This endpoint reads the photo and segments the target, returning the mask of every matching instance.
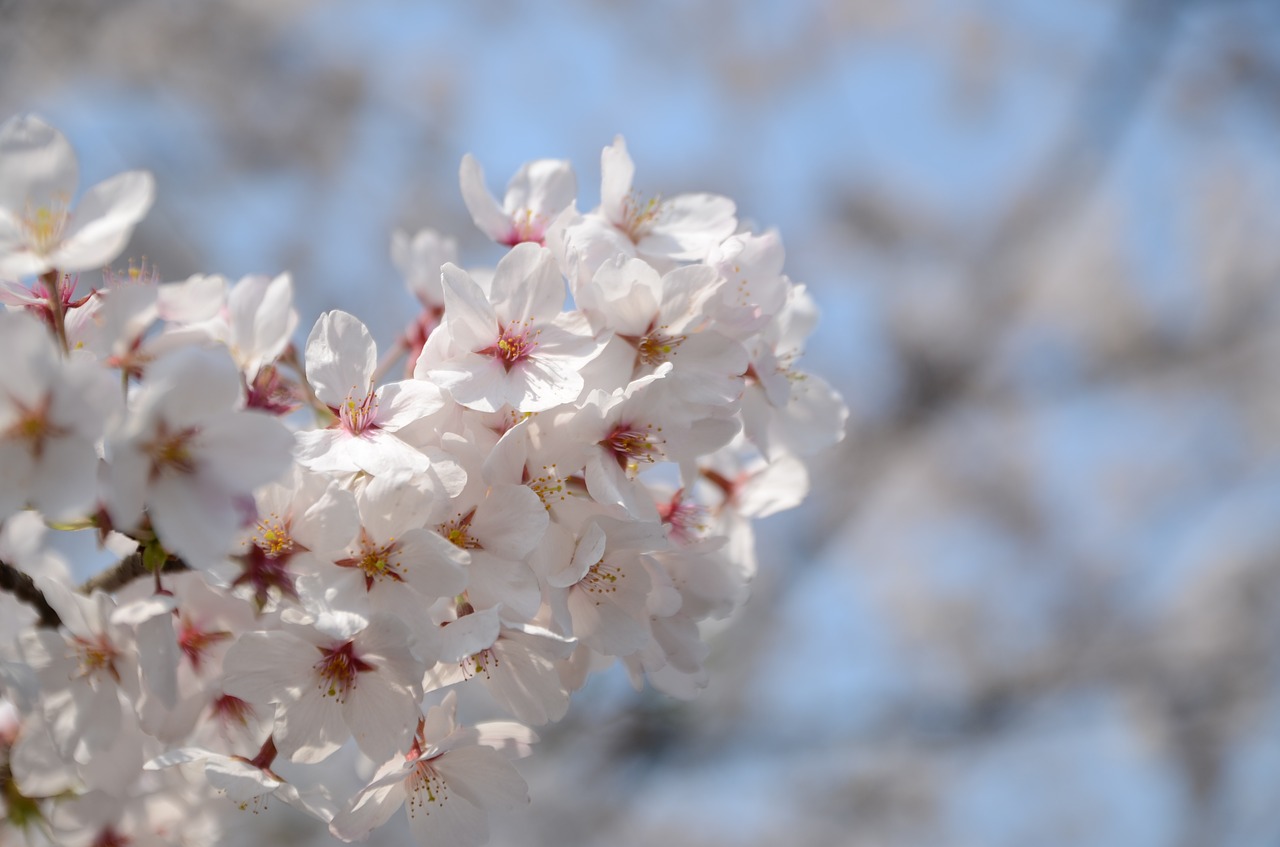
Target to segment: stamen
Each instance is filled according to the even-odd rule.
[[[319,686],[324,692],[324,696],[333,697],[339,703],[345,702],[346,695],[357,686],[358,673],[376,670],[376,666],[362,660],[354,654],[354,642],[349,641],[334,649],[319,648],[323,658],[313,666],[317,673]]]

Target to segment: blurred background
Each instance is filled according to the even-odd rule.
[[[83,185],[133,167],[155,171],[160,198],[129,249],[173,280],[195,273],[293,272],[304,333],[322,309],[350,309],[387,344],[414,310],[388,257],[391,231],[429,226],[459,236],[464,263],[489,264],[501,253],[471,226],[456,185],[460,156],[475,153],[496,193],[527,158],[572,158],[583,209],[599,201],[599,150],[625,135],[643,194],[706,190],[734,197],[743,219],[782,231],[790,277],[808,284],[823,313],[803,366],[828,377],[853,407],[848,438],[822,458],[809,502],[761,527],[761,571],[745,614],[715,640],[712,686],[692,704],[634,691],[616,674],[595,681],[523,766],[534,802],[528,814],[496,823],[494,845],[1075,845],[1245,847],[1280,844],[1280,4],[1272,0],[684,0],[438,3],[379,1],[0,0],[0,116],[34,110],[62,129],[80,152]],[[238,843],[330,844],[320,827],[278,808],[252,820]],[[373,843],[405,843],[401,815]]]

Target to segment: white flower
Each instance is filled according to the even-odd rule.
[[[313,763],[329,757],[352,734],[363,753],[378,762],[409,749],[417,719],[424,665],[410,653],[408,631],[400,620],[386,616],[375,617],[367,626],[355,615],[323,614],[316,619],[317,628],[299,625],[282,630],[247,633],[231,648],[225,660],[225,691],[252,703],[277,703],[275,738],[280,753],[298,762]]]
[[[255,488],[275,479],[290,466],[292,436],[278,420],[261,413],[238,410],[242,385],[237,369],[224,351],[185,347],[156,361],[148,370],[147,380],[133,400],[133,408],[108,437],[109,466],[107,509],[116,528],[131,529],[139,523],[144,507],[163,545],[195,567],[206,569],[218,566],[232,548]]]
[[[295,787],[270,768],[277,754],[273,739],[269,737],[258,754],[253,759],[232,755],[226,755],[198,747],[189,747],[172,750],[147,762],[144,766],[148,771],[188,764],[202,764],[205,777],[210,786],[224,795],[242,810],[253,809],[255,813],[266,808],[268,797],[273,796],[327,823],[333,816],[322,797],[319,803],[310,798],[304,798]]]
[[[456,696],[451,691],[441,706],[433,707],[420,723],[409,755],[392,759],[379,768],[370,783],[355,796],[351,807],[335,816],[329,828],[334,835],[348,841],[365,838],[374,829],[386,822],[403,805],[406,810],[410,829],[419,844],[458,847],[477,847],[489,839],[486,813],[512,811],[528,805],[527,785],[509,761],[493,747],[512,746],[525,749],[534,736],[526,728],[506,723],[494,726],[458,727],[455,720]]]
[[[601,204],[598,213],[632,245],[629,253],[661,262],[703,260],[712,248],[734,232],[737,225],[734,202],[726,197],[704,193],[682,194],[666,199],[658,197],[643,199],[633,191],[634,165],[622,137],[618,136],[610,147],[604,148],[601,159]]]
[[[541,159],[524,164],[510,181],[501,207],[485,186],[483,170],[475,158],[468,153],[463,159],[460,169],[460,180],[463,199],[477,227],[496,242],[509,246],[525,242],[543,244],[547,228],[561,212],[573,204],[576,194],[576,178],[568,161]]]
[[[96,444],[103,432],[103,423],[118,406],[119,391],[106,371],[91,361],[64,359],[44,324],[24,313],[0,313],[0,408],[0,480],[0,521],[28,503],[52,520],[75,518],[90,510],[97,500],[98,458]]]
[[[63,272],[98,268],[111,262],[122,251],[134,228],[149,209],[154,199],[154,180],[148,172],[129,171],[91,187],[73,209],[72,198],[79,179],[78,166],[74,152],[62,134],[35,116],[18,116],[0,125],[0,276],[38,275],[54,268]]]
[[[373,477],[357,496],[362,527],[331,566],[300,578],[299,589],[308,605],[324,604],[369,617],[380,612],[406,621],[422,655],[434,661],[433,626],[423,611],[438,598],[455,596],[466,588],[468,578],[463,567],[467,554],[422,525],[433,502],[431,490],[415,486],[412,475],[402,471]]]
[[[523,723],[539,725],[562,718],[567,711],[570,693],[562,682],[557,663],[568,659],[574,647],[573,640],[542,628],[530,625],[502,625],[500,630],[486,646],[474,650],[456,662],[439,664],[427,674],[428,687],[439,687],[479,678],[498,704]],[[456,627],[474,615],[467,615],[451,623],[445,630]]]
[[[442,328],[430,338],[418,362],[415,377],[437,381],[462,405],[479,411],[494,412],[509,406],[520,412],[541,411],[576,400],[585,384],[578,370],[601,350],[581,315],[562,313],[565,287],[550,251],[533,244],[521,244],[512,249],[497,265],[488,296],[464,270],[447,264],[443,273],[446,307]]]
[[[442,408],[444,400],[437,386],[421,380],[407,380],[376,388],[372,381],[377,364],[377,347],[363,323],[344,311],[325,312],[313,327],[306,346],[306,372],[317,398],[331,409],[338,419],[329,429],[304,431],[297,434],[297,457],[300,464],[314,471],[333,473],[365,472],[374,475],[402,468],[421,473],[432,471],[432,459],[396,436],[398,430]],[[445,488],[452,484],[442,481]]]

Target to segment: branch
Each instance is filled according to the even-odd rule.
[[[57,628],[61,623],[60,617],[47,600],[31,576],[0,560],[0,589],[11,593],[18,599],[34,608],[39,615],[39,626],[45,628]]]
[[[86,594],[99,590],[110,592],[118,591],[134,580],[150,573],[144,565],[142,546],[120,561],[116,566],[93,577],[80,586],[80,592]],[[173,556],[169,556],[161,568],[161,573],[170,573],[190,570],[184,561]]]
[[[31,576],[0,559],[0,589],[11,594],[37,611],[39,618],[39,626],[45,628],[56,628],[62,624],[59,614],[49,603]],[[133,581],[150,573],[144,565],[141,545],[135,552],[125,557],[113,567],[91,578],[77,589],[87,595],[99,590],[109,592],[118,591]],[[161,568],[162,573],[189,571],[188,565],[177,557],[170,556]]]

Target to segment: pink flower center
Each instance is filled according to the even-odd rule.
[[[436,530],[449,542],[462,549],[482,549],[481,543],[471,535],[470,526],[475,514],[474,508],[464,515],[460,514],[452,521],[440,525]]]
[[[516,364],[532,355],[537,350],[539,330],[531,330],[528,320],[527,322],[499,325],[499,336],[494,345],[479,352],[493,356],[501,361],[508,372]]]
[[[632,472],[637,471],[639,463],[652,463],[662,457],[661,447],[662,441],[653,433],[662,431],[660,427],[656,428],[648,424],[624,423],[618,424],[600,444],[612,452],[620,467],[625,471]]]
[[[80,664],[82,676],[91,676],[101,671],[107,673],[119,684],[120,676],[115,664],[116,659],[120,657],[120,652],[105,634],[98,634],[89,638],[77,636],[73,639]]]
[[[338,567],[357,568],[364,571],[366,590],[370,591],[375,583],[386,580],[403,583],[403,577],[400,571],[402,566],[398,556],[400,547],[393,538],[387,545],[377,545],[362,527],[361,534],[361,552],[359,556],[342,559],[335,563]]]
[[[167,472],[188,475],[195,473],[198,465],[192,451],[192,443],[199,430],[195,427],[187,427],[175,432],[170,430],[166,422],[161,420],[157,428],[155,437],[141,448],[151,461],[150,478],[154,479]]]
[[[200,629],[198,625],[188,620],[183,620],[178,638],[178,644],[183,653],[191,663],[193,670],[199,673],[207,652],[214,645],[222,641],[232,638],[232,633],[224,631],[208,631]]]
[[[70,431],[49,421],[49,409],[52,399],[51,393],[46,393],[40,402],[31,407],[26,407],[15,399],[10,398],[18,413],[16,421],[0,434],[0,437],[24,441],[28,443],[30,452],[38,461],[42,456],[48,439],[66,435]]]
[[[369,430],[374,430],[379,428],[376,422],[378,404],[376,392],[370,389],[358,403],[352,394],[348,395],[345,401],[337,411],[341,428],[350,434],[358,436]]]
[[[620,580],[625,579],[626,575],[619,567],[601,561],[591,567],[587,573],[577,585],[584,591],[595,598],[595,604],[600,605],[602,595],[613,594],[617,592]]]
[[[28,243],[33,252],[39,255],[45,255],[60,242],[70,216],[66,198],[57,198],[50,205],[32,208],[28,206],[20,222],[27,237]]]
[[[545,220],[541,215],[537,215],[530,209],[526,209],[513,216],[510,230],[501,243],[509,247],[525,242],[532,242],[540,245],[544,244],[545,234]]]
[[[235,723],[241,726],[247,726],[250,719],[255,716],[255,711],[251,704],[233,695],[223,694],[212,702],[210,709],[211,716],[225,723]]]
[[[637,243],[643,238],[649,234],[662,211],[662,203],[660,195],[642,201],[633,190],[623,201],[622,214],[623,221],[621,227],[633,243]]]
[[[668,335],[659,331],[654,331],[639,339],[637,347],[640,360],[646,364],[652,366],[660,364],[670,359],[676,350],[685,340],[685,336],[677,335]]]
[[[354,654],[354,642],[348,641],[336,648],[319,648],[322,658],[313,666],[317,673],[320,687],[324,692],[325,696],[334,697],[339,703],[344,702],[347,694],[356,687],[358,674],[376,670],[376,666],[364,661]]]
[[[448,798],[447,784],[431,764],[429,760],[423,760],[416,763],[405,782],[408,796],[406,806],[408,815],[413,818],[419,812],[430,814],[428,804],[442,807]]]
[[[500,662],[499,658],[493,650],[488,648],[484,650],[465,658],[459,663],[465,679],[469,679],[482,674],[486,679],[492,679],[491,670],[499,666]]]
[[[671,537],[682,543],[688,543],[706,530],[707,509],[699,504],[685,499],[683,488],[674,494],[670,502],[659,504],[658,509],[662,522],[668,526]]]

